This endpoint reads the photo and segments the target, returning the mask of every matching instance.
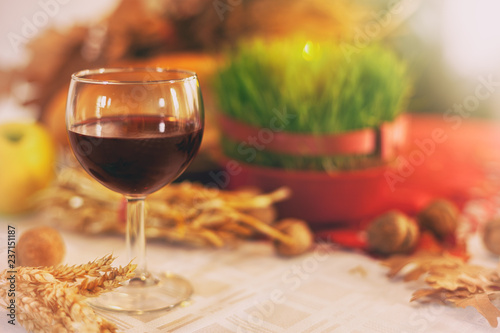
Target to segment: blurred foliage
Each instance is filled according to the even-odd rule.
[[[410,85],[406,65],[387,49],[377,44],[370,45],[354,55],[347,57],[341,43],[315,43],[295,39],[282,41],[265,42],[258,40],[244,42],[228,55],[225,67],[215,76],[214,87],[222,112],[233,118],[258,127],[268,127],[274,115],[273,108],[285,109],[296,117],[286,125],[285,131],[316,134],[335,133],[376,126],[385,121],[392,121],[405,107]]]
[[[319,135],[344,133],[348,131],[379,126],[382,122],[394,120],[405,109],[411,84],[406,65],[390,50],[376,43],[367,46],[354,54],[348,54],[341,43],[320,43],[296,39],[269,41],[256,40],[243,42],[226,56],[224,67],[215,75],[213,85],[222,112],[233,119],[261,128],[269,128],[275,115],[274,109],[286,110],[293,118],[285,126],[284,131]],[[375,153],[368,155],[326,156],[288,155],[273,151],[259,149],[251,163],[264,166],[298,170],[351,170],[382,164]],[[238,150],[240,144],[223,135],[222,148],[226,156],[238,160],[245,158]]]

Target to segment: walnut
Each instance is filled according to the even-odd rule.
[[[491,220],[486,223],[483,232],[483,242],[485,246],[488,250],[494,254],[500,255],[500,217],[495,219]]]
[[[61,263],[65,254],[65,245],[61,235],[56,229],[45,226],[41,226],[30,229],[21,234],[17,244],[17,257],[19,265],[31,267],[46,266],[54,266]]]
[[[452,202],[441,199],[432,202],[418,214],[418,220],[420,227],[425,230],[432,232],[440,241],[450,235],[454,235],[457,228],[457,223],[459,212],[457,207]]]
[[[410,253],[415,247],[419,238],[419,230],[417,224],[411,219],[399,211],[391,211],[380,216],[370,223],[366,229],[367,239],[367,243],[369,250],[379,254],[388,255],[400,253]]]

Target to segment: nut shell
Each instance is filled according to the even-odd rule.
[[[415,248],[419,238],[419,230],[417,224],[412,220],[402,213],[397,211],[391,211],[376,218],[366,229],[367,237],[367,242],[369,250],[381,254],[385,255],[409,253]]]
[[[438,239],[443,239],[450,235],[455,234],[458,223],[459,210],[452,202],[445,200],[436,200],[431,203],[418,214],[418,222],[422,229],[431,231]]]
[[[486,223],[483,232],[483,242],[486,248],[493,254],[500,255],[500,218],[496,218],[498,219],[491,220]]]
[[[21,234],[16,247],[18,264],[22,266],[32,267],[47,266],[54,266],[61,263],[65,255],[65,245],[62,237],[56,229],[44,226],[30,229]]]
[[[306,222],[302,220],[290,218],[281,220],[277,223],[276,228],[280,231],[293,239],[293,244],[288,244],[275,240],[274,245],[277,253],[283,256],[292,256],[299,255],[308,251],[311,247],[313,243],[313,236],[311,231]]]

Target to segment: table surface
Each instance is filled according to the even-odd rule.
[[[213,250],[178,247],[157,243],[148,245],[149,267],[162,271],[169,270],[185,276],[192,282],[195,291],[190,303],[186,306],[139,316],[101,312],[104,317],[114,321],[122,332],[265,332],[398,332],[494,332],[485,319],[474,309],[470,307],[464,309],[437,305],[423,305],[409,302],[412,292],[418,287],[418,283],[405,283],[400,280],[389,280],[386,276],[386,270],[378,261],[363,254],[339,249],[327,244],[318,244],[315,250],[305,255],[289,259],[276,256],[268,242],[244,242],[234,249]],[[67,248],[66,264],[78,264],[92,260],[112,252],[117,256],[116,264],[126,264],[123,238],[110,236],[92,237],[63,232]],[[14,225],[18,234],[30,227],[44,222],[34,217],[14,220],[1,220],[0,225],[0,245],[7,244],[7,225]],[[496,265],[497,259],[486,252],[479,238],[475,236],[470,241],[470,248],[474,262],[490,266]],[[0,332],[26,332],[19,325],[13,326],[7,323],[6,312],[3,308],[0,312]],[[7,261],[6,246],[2,245],[0,259],[0,269],[6,268]]]
[[[242,242],[237,248],[216,250],[178,247],[162,243],[148,244],[149,267],[159,271],[172,271],[188,278],[194,286],[194,294],[188,306],[139,316],[110,313],[101,313],[105,317],[114,321],[122,332],[154,333],[159,332],[310,332],[378,332],[382,333],[451,332],[494,332],[486,320],[473,308],[455,308],[444,306],[409,303],[412,293],[420,286],[417,282],[405,283],[400,280],[389,280],[386,276],[387,270],[376,260],[364,254],[340,249],[330,245],[319,244],[315,250],[302,256],[287,259],[275,256],[270,242]],[[409,154],[418,148],[418,140],[429,138],[433,130],[444,129],[448,139],[436,146],[435,150],[395,192],[395,197],[403,198],[405,204],[410,201],[421,201],[422,196],[431,197],[442,196],[460,199],[462,212],[469,217],[483,222],[495,215],[499,216],[500,188],[500,124],[482,121],[466,121],[458,128],[453,128],[440,117],[412,117]],[[63,232],[67,250],[65,264],[82,264],[113,252],[118,257],[115,264],[124,265],[127,261],[123,238],[110,236],[88,236]],[[0,271],[7,267],[7,225],[16,226],[17,237],[29,227],[49,223],[34,215],[11,219],[0,218]],[[479,232],[470,237],[469,246],[472,262],[495,268],[499,258],[488,253],[482,244]],[[7,324],[6,310],[0,308],[0,332],[26,332],[21,327]]]

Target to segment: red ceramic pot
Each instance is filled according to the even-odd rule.
[[[244,186],[256,186],[267,192],[285,186],[292,190],[291,198],[277,205],[280,217],[294,217],[304,219],[314,226],[324,226],[344,223],[349,224],[359,222],[382,213],[387,207],[387,201],[391,194],[391,189],[384,176],[391,168],[390,163],[400,152],[405,144],[407,121],[406,117],[401,117],[391,123],[384,123],[377,129],[366,129],[335,135],[321,137],[309,135],[280,132],[274,134],[274,139],[266,145],[265,149],[282,153],[318,155],[325,154],[349,154],[376,153],[381,160],[388,162],[382,166],[353,171],[329,172],[289,170],[246,164],[235,160],[239,167],[232,166],[231,170],[227,170],[230,175],[228,188],[233,189]],[[222,132],[234,140],[242,142],[250,136],[258,136],[258,129],[224,117],[220,121]],[[229,165],[227,159],[222,165]]]
[[[242,186],[256,186],[267,192],[285,186],[293,190],[290,199],[277,204],[278,213],[280,217],[294,217],[303,219],[315,226],[344,223],[348,224],[358,222],[381,213],[385,207],[384,202],[390,195],[390,189],[383,175],[388,167],[374,168],[358,171],[332,173],[301,171],[292,171],[254,166],[240,163],[241,171],[231,176],[228,188],[235,189]]]

